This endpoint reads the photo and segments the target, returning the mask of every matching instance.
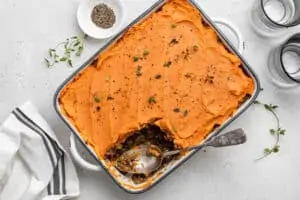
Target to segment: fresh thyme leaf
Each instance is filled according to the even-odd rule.
[[[274,129],[270,129],[270,132],[272,135],[275,134],[276,131]]]
[[[70,56],[71,50],[72,49],[66,49],[65,52],[66,55]]]
[[[252,102],[254,103],[252,104],[262,104],[257,100],[256,100]]]
[[[134,62],[136,62],[140,59],[139,58],[138,56],[134,56],[133,59]]]
[[[267,148],[265,148],[264,151],[265,154],[270,154],[271,153],[271,149]]]
[[[272,108],[273,110],[279,107],[276,105],[269,105],[271,106],[271,110]]]
[[[169,66],[173,63],[171,61],[167,61],[166,64],[165,62],[163,66],[166,67],[171,67]]]
[[[79,46],[76,53],[75,54],[76,56],[80,56],[84,48],[82,45],[80,46]]]
[[[56,55],[55,52],[57,50],[53,49],[50,48],[49,51],[49,56],[52,57],[55,55]]]
[[[176,28],[178,26],[176,24],[172,24],[171,27],[172,28]]]
[[[152,97],[149,97],[148,102],[149,104],[153,104],[157,102],[156,101],[154,96],[150,96]]]
[[[99,97],[95,96],[94,99],[96,103],[100,103],[101,99]]]
[[[268,104],[264,104],[265,109],[271,111],[272,110],[270,106]]]
[[[150,52],[148,50],[144,50],[143,55],[144,56],[150,55],[149,54]]]
[[[44,59],[46,63],[48,68],[51,68],[49,67],[53,66],[53,62],[52,64],[49,59],[45,57]]]
[[[80,41],[78,41],[72,46],[77,47],[80,43]]]
[[[67,49],[68,49],[69,41],[67,38],[67,42],[64,43],[64,48]]]
[[[278,145],[277,145],[273,147],[272,152],[276,153],[280,151],[279,150],[280,146]]]
[[[64,62],[65,60],[66,62],[68,58],[67,57],[64,57],[60,58],[60,61]]]
[[[279,107],[277,105],[269,104],[264,104],[265,109],[267,109],[269,111],[273,111],[277,108]]]
[[[285,135],[286,130],[284,129],[280,129],[279,132],[280,135]]]
[[[68,59],[68,61],[67,61],[70,67],[73,67],[72,60]]]

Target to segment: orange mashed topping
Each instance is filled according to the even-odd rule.
[[[199,144],[212,130],[217,125],[221,125],[234,113],[245,98],[253,93],[254,87],[253,80],[242,71],[240,59],[225,48],[213,29],[204,22],[198,10],[185,0],[169,0],[160,10],[152,14],[146,19],[129,29],[122,38],[99,55],[98,59],[83,70],[69,83],[65,86],[60,95],[60,106],[62,111],[76,128],[86,142],[93,147],[99,158],[103,159],[108,150],[147,123],[154,123],[169,133],[177,147],[185,147]]]

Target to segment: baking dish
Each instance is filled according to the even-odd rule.
[[[133,193],[138,193],[143,192],[150,188],[156,184],[185,161],[197,151],[191,152],[182,157],[166,166],[166,167],[157,173],[147,185],[144,184],[140,186],[133,184],[125,177],[120,174],[117,170],[111,170],[111,168],[108,168],[103,160],[98,159],[94,151],[90,146],[85,144],[85,142],[80,135],[74,126],[70,122],[63,114],[60,108],[59,103],[59,97],[62,90],[69,82],[73,80],[75,76],[83,70],[98,57],[100,53],[112,45],[131,27],[162,7],[167,1],[161,0],[155,4],[139,17],[119,34],[113,38],[102,48],[92,57],[85,63],[62,84],[58,89],[55,96],[55,108],[58,114],[61,118],[70,128],[79,141],[83,144],[99,163],[108,173],[119,186],[128,192]],[[229,118],[226,122],[222,124],[208,135],[205,140],[207,140],[215,136],[242,113],[252,103],[258,94],[259,90],[259,82],[255,74],[237,51],[227,40],[216,28],[208,17],[204,13],[200,8],[197,3],[193,1],[189,1],[193,6],[197,8],[208,25],[212,27],[219,36],[221,40],[233,54],[237,55],[240,59],[242,64],[243,69],[252,79],[254,83],[254,90],[251,96],[246,100],[244,102],[234,114],[233,116]]]

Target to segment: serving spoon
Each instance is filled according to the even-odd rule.
[[[148,174],[158,169],[162,164],[162,162],[166,157],[178,154],[182,152],[191,150],[200,149],[206,146],[217,147],[222,147],[242,144],[246,142],[247,138],[245,132],[241,129],[236,129],[217,136],[213,137],[204,143],[200,145],[169,151],[163,152],[158,146],[151,144],[144,144],[136,146],[129,150],[125,152],[117,159],[115,163],[115,167],[121,171],[131,174]]]

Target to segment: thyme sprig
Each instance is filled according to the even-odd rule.
[[[48,68],[52,67],[53,66],[57,63],[62,62],[67,62],[70,67],[74,67],[73,66],[72,56],[80,56],[82,52],[84,49],[83,40],[78,36],[73,36],[69,38],[68,38],[63,42],[58,43],[55,48],[51,48],[48,50],[49,56],[44,58]]]
[[[265,104],[258,101],[254,101],[254,104],[261,105],[269,112],[275,117],[276,121],[276,125],[275,129],[270,129],[269,131],[271,135],[275,136],[275,140],[274,144],[270,147],[264,149],[264,155],[255,160],[256,161],[260,160],[274,153],[278,153],[280,149],[280,136],[281,136],[285,135],[286,131],[285,129],[281,128],[280,121],[280,120],[277,114],[276,115],[276,110],[278,107],[277,105],[269,104]]]
[[[148,103],[151,104],[155,104],[156,102],[156,100],[154,96],[150,96],[148,100]]]

